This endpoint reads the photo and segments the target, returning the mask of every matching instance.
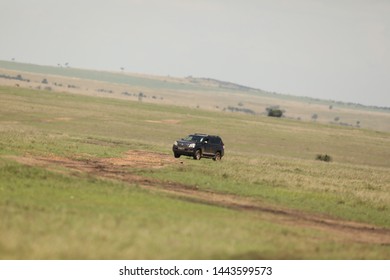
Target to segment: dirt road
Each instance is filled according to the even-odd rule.
[[[131,168],[162,168],[165,166],[175,164],[183,164],[183,162],[165,154],[131,150],[126,153],[122,158],[113,158],[82,160],[73,159],[54,156],[50,157],[34,157],[30,156],[20,157],[12,157],[13,160],[26,165],[43,167],[58,172],[64,172],[63,166],[72,174],[85,173],[98,177],[124,181],[155,192],[165,193],[175,198],[190,201],[194,203],[200,203],[233,209],[239,211],[244,211],[255,214],[261,214],[261,219],[268,219],[271,221],[298,227],[309,227],[328,232],[329,236],[333,236],[344,239],[347,241],[381,244],[385,246],[390,245],[390,229],[382,228],[368,224],[347,221],[324,215],[320,215],[281,207],[269,204],[253,199],[246,197],[200,189],[196,187],[179,183],[169,182],[146,178],[135,174],[131,172]]]

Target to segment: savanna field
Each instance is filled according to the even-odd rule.
[[[158,96],[158,88],[153,92],[161,103],[142,100],[97,96],[52,90],[3,85],[0,92],[0,259],[390,259],[390,135],[388,131],[355,126],[344,126],[314,121],[301,121],[289,118],[272,118],[257,114],[252,115],[179,104],[168,104],[169,92],[163,99]],[[221,135],[225,144],[225,156],[219,163],[205,158],[198,161],[185,157],[174,159],[171,148],[174,141],[195,132]],[[331,156],[331,162],[316,160],[318,153]]]

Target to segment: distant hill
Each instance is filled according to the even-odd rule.
[[[378,130],[390,131],[390,108],[386,107],[365,106],[360,104],[295,96],[271,92],[225,81],[209,78],[191,76],[184,78],[165,76],[157,76],[133,73],[101,71],[59,66],[48,66],[6,61],[0,61],[0,84],[14,86],[34,88],[42,90],[62,91],[80,94],[114,98],[119,98],[147,102],[193,107],[208,110],[217,110],[238,113],[247,113],[266,117],[266,109],[270,107],[278,107],[285,111],[284,117],[302,121],[312,121],[334,125],[368,128]]]

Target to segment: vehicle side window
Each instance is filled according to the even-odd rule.
[[[213,144],[220,144],[221,142],[220,138],[216,137],[212,137],[210,140],[212,141],[209,141]]]

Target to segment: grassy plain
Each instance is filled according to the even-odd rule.
[[[272,119],[265,117],[109,98],[94,97],[54,91],[35,90],[0,86],[0,259],[390,259],[389,243],[385,240],[360,242],[354,239],[353,233],[334,231],[296,223],[290,218],[277,218],[271,213],[238,209],[176,197],[163,192],[143,188],[136,182],[104,178],[85,172],[70,172],[64,167],[54,169],[23,164],[14,159],[28,157],[60,157],[83,161],[101,158],[123,157],[127,150],[145,150],[171,155],[170,149],[174,140],[194,132],[207,132],[222,135],[226,146],[226,157],[220,162],[182,158],[174,164],[159,168],[130,168],[129,173],[162,183],[170,182],[179,183],[205,192],[227,194],[255,201],[259,205],[267,205],[277,209],[292,209],[299,212],[366,224],[373,227],[390,228],[390,134],[386,132],[285,119]],[[327,163],[314,160],[317,153],[327,153],[333,157],[333,162]]]
[[[373,130],[390,132],[390,113],[388,108],[367,107],[356,104],[349,104],[328,100],[319,100],[302,97],[272,93],[226,82],[204,78],[195,78],[191,77],[179,78],[168,76],[157,76],[120,72],[111,72],[61,67],[43,66],[31,64],[0,61],[0,75],[14,77],[21,75],[26,81],[10,79],[1,79],[2,85],[17,86],[34,89],[50,88],[51,91],[76,93],[86,95],[121,99],[131,101],[138,101],[140,92],[144,95],[143,102],[164,105],[175,105],[190,108],[196,108],[216,112],[235,110],[250,110],[257,116],[266,114],[266,108],[272,106],[278,106],[285,111],[284,115],[289,119],[311,122],[314,114],[318,116],[316,122],[338,126],[360,127]],[[43,84],[43,79],[48,82]]]

